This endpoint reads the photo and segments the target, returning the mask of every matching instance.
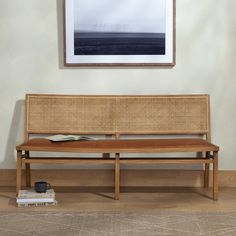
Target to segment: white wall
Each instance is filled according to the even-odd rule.
[[[169,68],[63,68],[62,13],[62,0],[49,0],[45,1],[39,0],[0,0],[0,97],[0,168],[15,168],[15,145],[23,139],[23,101],[25,93],[103,94],[150,94],[209,93],[211,97],[212,121],[212,141],[220,146],[220,169],[227,170],[236,170],[236,64],[236,9],[235,0],[206,0],[202,1],[190,0],[177,0],[177,64],[173,69]]]

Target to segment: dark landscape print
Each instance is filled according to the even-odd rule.
[[[74,54],[77,55],[165,55],[165,33],[122,33],[90,32],[74,32]]]

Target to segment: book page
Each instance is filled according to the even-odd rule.
[[[86,136],[70,135],[64,135],[58,134],[60,135],[55,135],[47,137],[45,138],[47,139],[54,142],[62,141],[66,141],[81,140],[94,140],[94,138]]]

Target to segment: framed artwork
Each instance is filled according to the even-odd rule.
[[[134,66],[138,65],[143,66],[174,66],[175,64],[175,8],[175,0],[86,0],[64,0],[64,40],[65,66]]]

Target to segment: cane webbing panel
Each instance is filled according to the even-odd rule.
[[[85,133],[99,133],[103,134],[116,133],[143,133],[164,134],[205,133],[209,132],[209,117],[208,104],[209,100],[207,95],[171,96],[77,96],[55,95],[27,95],[26,104],[27,111],[26,130],[27,133],[72,133],[76,134]]]
[[[189,133],[196,132],[203,133],[207,131],[207,111],[208,109],[206,97],[138,97],[134,98],[120,98],[120,100],[118,126],[120,133],[124,132],[137,130],[142,132],[169,133]]]
[[[115,124],[115,119],[116,99],[114,98],[106,98],[102,97],[94,98],[88,98],[88,97],[83,99],[84,101],[83,107],[82,109],[84,113],[84,115],[83,119],[84,125],[83,127],[84,131],[92,132],[94,132],[92,131],[105,133],[111,131],[109,132],[114,132]]]
[[[28,95],[27,111],[28,115],[27,120],[27,128],[28,132],[33,133],[82,133],[91,132],[106,133],[113,132],[115,127],[114,122],[114,116],[113,112],[115,109],[115,98],[103,98],[75,96],[56,96],[50,95],[40,96]]]

